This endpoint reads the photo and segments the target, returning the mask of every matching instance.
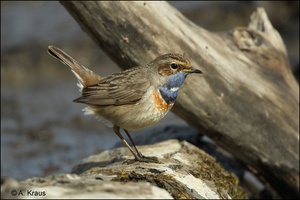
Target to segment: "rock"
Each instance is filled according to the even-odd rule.
[[[86,158],[73,168],[72,174],[63,174],[44,177],[36,177],[21,181],[10,179],[5,180],[1,187],[1,198],[8,198],[97,198],[163,198],[214,199],[221,198],[225,199],[238,198],[246,198],[245,192],[239,187],[237,178],[223,169],[213,158],[193,145],[185,141],[171,140],[167,140],[155,144],[144,146],[138,146],[139,150],[146,156],[156,156],[160,163],[128,162],[132,157],[128,149],[124,147],[106,151]]]
[[[119,182],[115,182],[103,181],[96,179],[92,177],[81,177],[75,174],[62,174],[60,175],[49,176],[44,178],[32,178],[25,181],[18,182],[14,180],[10,180],[6,184],[9,186],[5,188],[3,196],[0,198],[13,198],[11,197],[21,198],[73,198],[77,199],[82,198],[88,199],[93,198],[114,198],[112,199],[121,198],[171,198],[170,194],[164,190],[150,184],[146,182],[142,183],[136,183],[134,182],[126,183],[126,187],[124,187],[125,183]],[[139,193],[135,192],[139,190]]]

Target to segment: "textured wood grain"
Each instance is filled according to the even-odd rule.
[[[237,27],[221,33],[214,33],[197,26],[191,22],[175,9],[165,2],[115,2],[61,1],[66,9],[71,13],[81,26],[108,55],[123,69],[146,63],[161,54],[173,52],[184,54],[195,66],[203,71],[203,76],[190,75],[180,90],[178,98],[173,109],[175,113],[196,128],[204,133],[243,162],[257,170],[283,197],[299,197],[299,87],[291,72],[287,58],[287,52],[279,34],[272,26],[264,10],[260,8],[251,16],[251,20],[248,27]]]

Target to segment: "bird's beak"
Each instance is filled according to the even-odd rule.
[[[188,69],[184,69],[181,71],[188,73],[201,73],[203,72],[193,67],[192,67]]]

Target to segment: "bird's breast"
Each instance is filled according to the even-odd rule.
[[[152,92],[153,103],[156,109],[162,112],[168,112],[171,108],[173,106],[174,102],[171,103],[165,100],[165,99],[162,95],[160,90],[156,90]]]

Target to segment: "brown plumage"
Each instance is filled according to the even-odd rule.
[[[48,46],[48,53],[70,67],[79,81],[79,86],[82,92],[82,96],[74,100],[74,102],[83,103],[87,105],[85,112],[88,114],[93,114],[99,117],[107,125],[113,127],[114,131],[128,148],[134,156],[135,160],[144,161],[149,161],[148,157],[143,156],[137,149],[130,135],[127,130],[138,130],[153,125],[163,118],[167,112],[171,109],[177,96],[178,90],[189,73],[202,73],[201,71],[192,67],[190,61],[178,54],[166,54],[158,57],[151,62],[144,66],[135,67],[127,70],[104,77],[98,75],[80,64],[63,51],[53,46]],[[134,151],[120,133],[120,128],[123,128],[131,141],[135,150]],[[153,158],[149,160],[153,161]]]

